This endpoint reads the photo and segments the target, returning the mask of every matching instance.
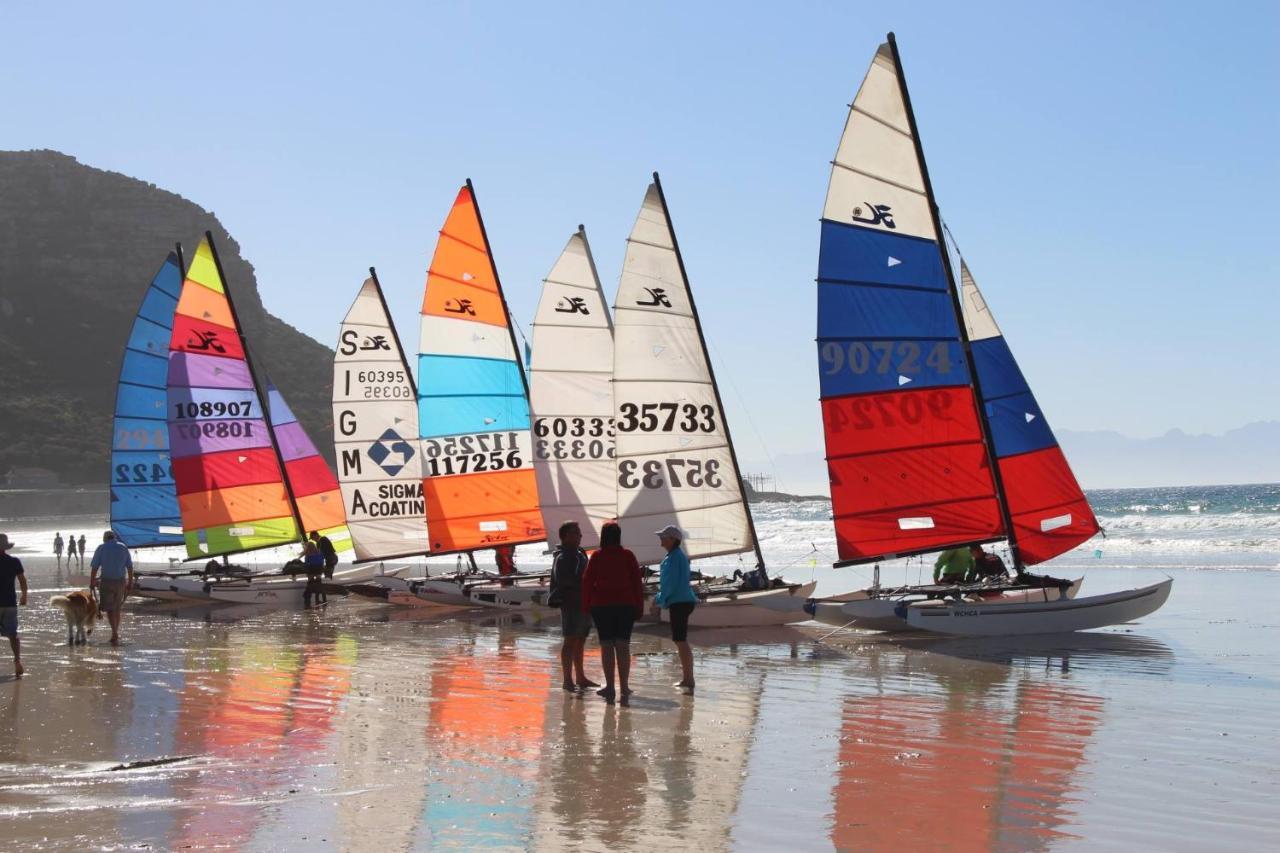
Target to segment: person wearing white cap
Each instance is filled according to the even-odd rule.
[[[690,578],[691,572],[689,559],[682,547],[683,533],[676,525],[669,525],[655,533],[668,553],[660,565],[660,583],[655,602],[659,607],[667,609],[672,638],[676,645],[681,666],[682,677],[675,687],[691,690],[695,687],[692,653],[687,640],[689,619],[697,602]]]
[[[14,658],[15,676],[20,678],[25,672],[21,659],[18,626],[18,605],[26,606],[28,598],[28,587],[21,561],[6,552],[13,546],[6,534],[0,534],[0,635],[8,637]],[[16,580],[22,589],[20,599],[15,593],[14,584]]]

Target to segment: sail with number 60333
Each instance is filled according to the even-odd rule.
[[[467,551],[543,540],[544,535],[533,465],[527,390],[504,299],[470,182],[460,191],[443,226],[427,276],[422,310],[418,372],[418,412],[428,529],[433,553]]]

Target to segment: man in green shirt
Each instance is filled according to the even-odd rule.
[[[972,579],[974,572],[975,562],[969,547],[959,547],[942,552],[935,562],[935,567],[933,577],[935,583],[954,583],[965,582]]]

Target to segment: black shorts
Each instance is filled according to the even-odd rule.
[[[689,620],[695,606],[694,602],[674,603],[667,609],[671,628],[672,641],[681,642],[687,641],[688,627]]]
[[[630,642],[633,627],[636,617],[636,609],[630,605],[608,605],[591,607],[592,619],[596,628],[599,640],[603,644],[609,644],[617,641]]]

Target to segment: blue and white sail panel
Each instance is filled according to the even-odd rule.
[[[110,492],[110,527],[130,547],[181,545],[183,540],[179,508],[169,452],[167,382],[169,345],[176,307],[182,286],[182,270],[176,253],[170,253],[147,289],[132,326],[122,362],[113,421]]]
[[[1027,565],[1043,562],[1068,551],[1095,535],[1101,529],[1083,493],[966,263],[961,259],[961,295],[975,369],[982,387],[984,402],[1021,558]]]
[[[890,46],[881,45],[853,102],[835,159],[822,220],[818,281],[818,357],[828,463],[839,557],[843,560],[872,559],[999,537],[1003,527],[967,362],[910,121]]]

